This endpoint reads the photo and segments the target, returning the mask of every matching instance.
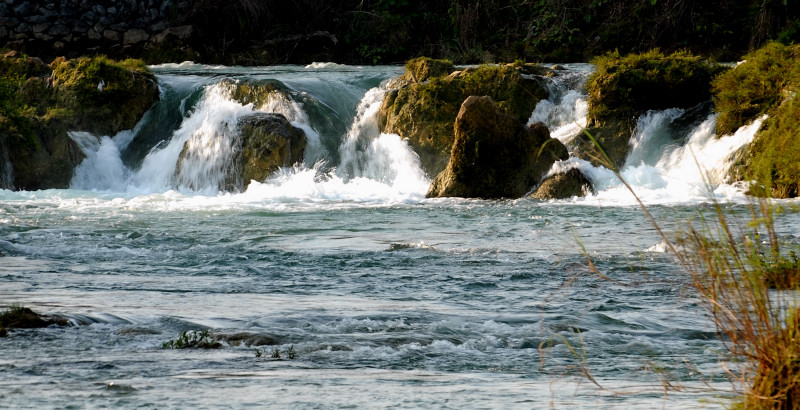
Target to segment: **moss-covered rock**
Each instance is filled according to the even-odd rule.
[[[379,125],[382,132],[395,133],[406,139],[420,158],[423,170],[430,176],[438,175],[447,165],[454,140],[453,133],[453,125],[462,103],[468,97],[474,95],[491,97],[503,112],[521,121],[526,121],[539,101],[548,96],[547,90],[535,79],[521,73],[519,69],[512,66],[500,66],[485,65],[454,72],[446,76],[431,76],[444,69],[419,70],[428,73],[427,81],[412,83],[388,93],[381,106],[379,113]],[[411,70],[419,68],[413,65],[405,75],[410,77]]]
[[[91,58],[86,57],[69,60],[61,58],[54,60],[51,64],[51,82],[55,92],[58,106],[64,109],[63,119],[72,130],[88,131],[100,135],[112,135],[120,131],[133,128],[142,116],[160,97],[155,77],[140,60],[126,60],[119,62],[100,56]]]
[[[519,119],[507,114],[489,97],[470,96],[464,101],[455,121],[455,139],[447,167],[436,177],[427,193],[427,197],[516,198],[523,196],[533,187],[556,160],[567,159],[568,152],[562,143],[549,137],[549,132],[543,124],[537,123],[527,128]]]
[[[239,119],[234,136],[226,140],[232,145],[226,149],[233,154],[229,162],[221,163],[212,173],[225,176],[219,183],[219,189],[226,191],[240,191],[246,189],[251,180],[264,181],[281,167],[289,167],[303,160],[307,140],[303,130],[295,127],[281,114],[257,112]],[[204,154],[193,150],[191,139],[185,143],[179,156],[175,171],[178,182],[196,190],[208,183],[206,175],[199,180],[192,173],[190,164],[204,163],[208,161]]]
[[[711,98],[711,81],[724,67],[684,52],[665,55],[656,49],[645,53],[621,56],[617,51],[592,60],[597,68],[587,81],[586,88],[589,98],[588,131],[603,148],[614,166],[622,166],[628,151],[628,143],[639,116],[647,111],[678,107],[685,108],[694,106]],[[575,153],[596,164],[601,162],[592,142],[582,135]]]
[[[554,174],[546,178],[531,195],[532,198],[543,200],[558,199],[566,199],[578,196],[583,196],[594,191],[592,182],[577,168],[572,168],[565,172]]]
[[[82,58],[73,60],[57,59],[48,67],[38,59],[10,51],[0,58],[0,152],[0,158],[3,180],[9,175],[13,175],[12,183],[3,182],[4,187],[28,190],[55,188],[65,188],[69,185],[74,169],[82,160],[84,156],[76,144],[68,137],[68,131],[86,131],[98,134],[111,135],[134,126],[144,114],[160,98],[155,78],[139,60],[115,62],[104,57]]]
[[[447,60],[440,60],[423,57],[418,57],[407,62],[405,66],[405,73],[399,78],[408,83],[417,83],[429,80],[430,78],[446,76],[455,71],[455,67],[451,61]]]
[[[221,86],[226,87],[230,90],[231,98],[236,101],[244,105],[251,104],[256,108],[260,108],[274,101],[276,94],[285,99],[290,99],[287,88],[280,83],[274,80],[262,81],[239,81],[226,79],[221,81]]]
[[[305,134],[301,129],[292,126],[283,115],[271,113],[257,113],[240,119],[239,126],[242,137],[241,164],[242,176],[245,186],[252,180],[263,181],[281,167],[288,167],[298,163],[302,163],[307,142]]]
[[[20,306],[13,306],[0,314],[0,337],[6,337],[7,333],[6,329],[17,328],[26,328],[26,329],[46,327],[52,325],[56,325],[63,326],[67,325],[67,321],[62,318],[51,316],[44,316],[37,313],[28,308]]]
[[[783,103],[771,110],[769,116],[756,135],[753,142],[744,147],[742,151],[738,153],[738,158],[729,173],[733,180],[755,181],[749,190],[749,194],[760,196],[769,196],[777,198],[790,198],[797,197],[800,193],[800,137],[800,100],[792,93]]]

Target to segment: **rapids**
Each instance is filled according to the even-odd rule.
[[[379,133],[376,117],[388,79],[401,73],[399,67],[355,67],[332,64],[248,68],[183,64],[154,66],[163,98],[134,129],[113,136],[71,135],[87,156],[74,175],[70,189],[29,192],[0,191],[0,305],[22,304],[40,312],[68,317],[73,327],[14,331],[0,342],[0,401],[10,407],[367,407],[671,407],[721,406],[730,392],[721,361],[725,354],[686,277],[675,265],[633,198],[611,171],[574,158],[554,164],[551,173],[577,166],[595,182],[596,194],[561,201],[424,199],[431,178],[421,171],[418,158],[398,135]],[[640,117],[622,175],[672,236],[711,199],[722,201],[733,213],[747,213],[746,196],[725,178],[731,154],[751,140],[762,119],[720,139],[713,137],[714,114],[687,126],[675,126],[685,111],[673,108]],[[304,162],[251,185],[243,192],[220,192],[237,118],[256,111],[280,112],[309,137]],[[547,81],[552,95],[536,107],[529,121],[542,121],[566,146],[586,122],[587,102],[581,90],[591,65],[567,65],[568,70]],[[229,80],[280,83],[289,95],[272,94],[260,106],[238,104],[231,98]],[[188,329],[207,329],[224,344],[219,350],[168,350],[161,345]],[[797,241],[798,219],[789,214],[781,216],[781,231]],[[283,361],[254,355],[255,349],[283,352]],[[663,394],[662,377],[685,389]],[[590,257],[607,279],[586,271],[586,258]],[[191,160],[177,162],[185,146]],[[587,371],[604,389],[587,380]]]

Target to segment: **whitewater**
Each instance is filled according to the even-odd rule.
[[[14,331],[0,343],[0,400],[13,408],[68,407],[353,407],[496,408],[549,406],[687,408],[724,406],[731,393],[725,378],[725,352],[686,277],[662,249],[660,237],[639,208],[636,199],[613,171],[573,157],[555,164],[549,174],[577,167],[594,182],[595,193],[564,200],[425,199],[431,177],[421,170],[417,156],[399,135],[380,133],[376,117],[390,79],[403,73],[400,67],[357,67],[332,64],[243,68],[182,63],[151,67],[158,79],[162,98],[134,129],[111,136],[71,133],[86,157],[76,170],[69,189],[28,192],[0,191],[0,306],[22,305],[70,319],[72,327]],[[748,201],[742,187],[725,179],[734,154],[752,139],[764,117],[721,139],[714,136],[715,115],[710,112],[686,126],[684,109],[650,111],[638,119],[628,157],[620,172],[670,236],[676,236],[709,202],[718,201],[733,213],[746,214]],[[255,112],[281,113],[309,138],[304,161],[237,192],[221,192],[240,118]],[[552,78],[542,78],[552,95],[532,112],[529,122],[543,122],[568,147],[586,124],[587,102],[582,86],[593,66],[567,65]],[[239,104],[230,95],[237,80],[276,84],[288,92],[270,94],[261,105]],[[185,330],[208,330],[223,346],[213,350],[170,350],[161,346]],[[797,240],[798,217],[785,213],[779,224],[781,232]],[[256,349],[285,352],[280,360],[254,354]],[[684,388],[663,394],[663,376]],[[602,278],[586,269],[589,257],[603,274]]]

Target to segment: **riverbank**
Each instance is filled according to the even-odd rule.
[[[201,0],[104,0],[96,1],[8,0],[0,3],[0,45],[50,60],[58,56],[75,57],[87,54],[104,54],[114,58],[141,58],[149,64],[189,61],[212,64],[243,65],[304,64],[319,61],[353,64],[398,64],[421,55],[449,59],[458,64],[487,62],[530,61],[580,62],[616,49],[623,54],[659,48],[666,53],[683,49],[719,61],[732,61],[774,39],[787,43],[800,39],[800,6],[792,2],[728,0],[713,3],[676,0],[643,1],[623,0],[594,1],[582,0],[565,5],[553,0],[503,2],[464,0],[442,3],[403,0],[345,1],[330,4],[316,1],[294,2],[273,2]]]

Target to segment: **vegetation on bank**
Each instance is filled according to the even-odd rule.
[[[751,194],[766,195],[778,198],[798,197],[798,185],[800,181],[800,126],[800,104],[795,96],[800,89],[800,45],[787,46],[777,43],[771,43],[745,56],[743,63],[717,77],[713,83],[715,108],[720,113],[717,122],[717,135],[730,134],[738,128],[766,114],[767,118],[752,143],[745,147],[732,171],[735,179],[755,182],[751,187]]]
[[[192,45],[203,62],[242,64],[306,63],[324,60],[355,64],[381,64],[398,63],[420,55],[449,59],[458,64],[517,60],[565,62],[583,61],[616,49],[623,53],[640,52],[656,47],[669,52],[684,49],[722,61],[730,61],[774,38],[787,42],[799,39],[800,4],[778,0],[725,0],[710,2],[675,0],[581,0],[569,2],[554,0],[455,0],[440,2],[405,0],[366,0],[277,2],[195,0],[189,2],[186,12],[173,17],[173,25],[192,25],[197,35]]]

